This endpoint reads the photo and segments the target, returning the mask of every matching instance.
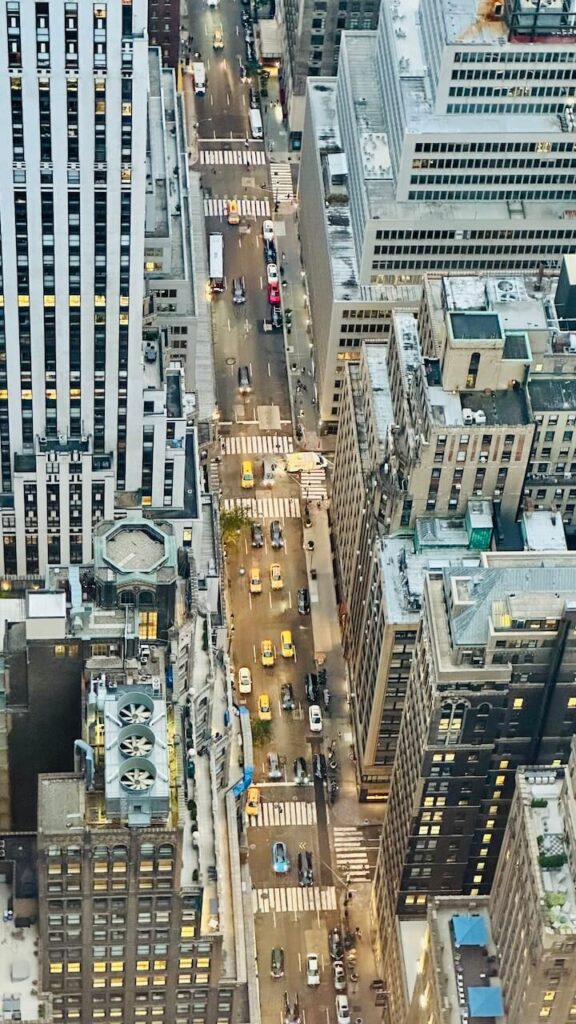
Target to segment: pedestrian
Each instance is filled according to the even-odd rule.
[[[342,737],[342,733],[339,729],[337,734],[339,741]]]
[[[264,112],[267,113],[268,109],[268,105],[266,104],[264,104]]]
[[[212,173],[215,175],[216,175],[216,167],[213,167]]]
[[[244,145],[247,149],[249,146],[249,139],[246,137],[244,141]]]
[[[287,253],[283,252],[281,254],[281,258],[284,262],[286,259],[286,254]]]
[[[245,165],[247,170],[250,170],[250,162],[248,161],[246,161],[246,165]]]

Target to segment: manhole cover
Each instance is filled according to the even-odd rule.
[[[226,364],[231,366],[235,365],[236,361],[236,357],[227,357],[226,360]]]

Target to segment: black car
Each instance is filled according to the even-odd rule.
[[[313,756],[313,769],[315,777],[321,780],[327,780],[327,764],[325,756],[323,753],[318,753]]]
[[[268,264],[272,264],[277,262],[277,250],[275,245],[272,240],[264,240],[264,250],[265,262]]]
[[[329,933],[329,948],[330,958],[333,960],[341,960],[344,953],[344,949],[341,934],[338,928],[332,928]]]
[[[270,525],[270,531],[271,545],[274,550],[283,547],[284,543],[282,530],[282,526],[278,520],[273,520]]]
[[[293,767],[296,785],[306,785],[309,781],[308,768],[304,757],[299,757],[295,759]]]
[[[282,314],[277,306],[271,306],[271,318],[272,327],[277,330],[282,328],[283,324],[283,318]]]
[[[307,588],[302,588],[298,590],[297,597],[297,607],[299,614],[305,615],[310,613],[310,596]]]
[[[251,109],[259,109],[260,105],[260,96],[257,90],[253,88],[250,88],[249,93],[249,105]]]
[[[303,887],[313,886],[314,882],[312,863],[312,854],[308,851],[301,851],[298,855],[298,877],[299,885]]]
[[[318,677],[313,673],[307,673],[305,676],[305,690],[307,699],[310,704],[317,704],[319,697]]]
[[[248,64],[255,62],[256,58],[255,50],[252,41],[247,41],[245,47],[246,57]]]
[[[246,393],[250,392],[252,389],[252,383],[251,374],[249,366],[240,366],[238,370],[238,387],[241,392]]]
[[[281,686],[281,706],[283,710],[293,710],[297,707],[294,698],[292,684],[288,683]]]
[[[252,547],[259,548],[263,547],[264,543],[262,524],[258,523],[253,523],[251,527],[251,539]]]

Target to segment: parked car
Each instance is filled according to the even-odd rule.
[[[274,225],[272,221],[267,219],[263,221],[262,227],[262,231],[263,239],[266,241],[274,242]]]
[[[310,986],[316,986],[320,984],[319,959],[316,954],[308,954],[306,961],[306,970],[307,984]]]
[[[314,704],[309,707],[309,727],[312,732],[321,732],[323,727],[322,713],[318,704]]]
[[[277,265],[273,263],[269,263],[267,266],[267,280],[268,284],[278,283],[279,277],[278,269]]]
[[[251,672],[248,667],[242,667],[239,669],[238,680],[238,689],[240,694],[249,694],[252,690],[252,681]]]
[[[310,780],[310,778],[306,761],[304,757],[301,756],[296,758],[294,762],[293,768],[296,785],[306,785]]]
[[[312,854],[308,851],[300,851],[298,855],[298,877],[299,885],[303,887],[308,887],[313,885]]]
[[[346,995],[337,995],[335,1000],[336,1008],[336,1016],[337,1024],[350,1024],[351,1019],[348,999]]]
[[[281,686],[281,706],[283,710],[294,710],[296,707],[296,703],[294,699],[292,684],[288,683]]]
[[[281,312],[277,306],[271,306],[271,314],[270,321],[274,330],[280,330],[283,326],[283,317]]]
[[[268,301],[271,305],[275,306],[279,306],[281,302],[280,291],[278,283],[268,283]]]
[[[233,290],[233,304],[242,304],[246,302],[246,295],[245,280],[243,276],[233,279],[232,292]]]
[[[274,872],[278,874],[283,874],[288,872],[290,868],[286,843],[279,841],[273,842],[272,851],[272,863]]]
[[[330,958],[335,961],[341,961],[344,953],[344,949],[341,934],[338,928],[336,927],[330,930],[328,939]]]
[[[260,105],[260,96],[257,90],[251,87],[249,91],[249,105],[251,109],[259,109]]]
[[[321,780],[325,780],[327,777],[327,764],[325,756],[323,753],[318,753],[313,755],[313,769],[315,777]]]
[[[305,615],[310,613],[310,596],[307,588],[299,588],[297,595],[297,607],[299,614]]]
[[[271,952],[271,968],[270,972],[272,977],[277,979],[284,976],[284,952],[283,948],[278,946],[273,948]]]
[[[333,977],[334,987],[337,992],[345,991],[347,983],[346,978],[345,969],[343,961],[338,960],[333,963]]]
[[[270,535],[272,548],[277,549],[281,548],[284,544],[282,527],[280,522],[277,520],[273,520],[270,525]]]
[[[263,531],[262,525],[259,523],[253,523],[251,527],[251,541],[252,547],[259,548],[263,547],[264,544]]]
[[[277,250],[275,244],[273,240],[264,240],[264,252],[265,260],[267,264],[276,264],[277,258]]]
[[[318,676],[314,673],[306,673],[305,678],[305,690],[307,699],[310,704],[315,704],[318,702],[319,694]]]

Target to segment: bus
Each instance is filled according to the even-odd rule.
[[[211,233],[209,237],[209,280],[211,292],[216,293],[224,292],[225,287],[224,279],[223,244],[223,235],[220,233]]]
[[[205,67],[202,62],[192,63],[192,68],[195,94],[201,96],[205,95],[206,89],[206,78]]]

